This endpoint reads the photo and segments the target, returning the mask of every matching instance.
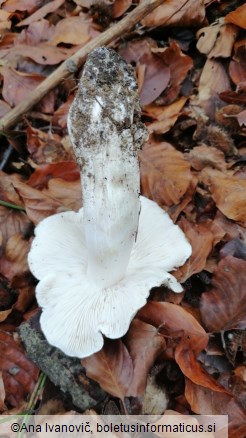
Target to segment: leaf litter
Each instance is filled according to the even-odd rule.
[[[245,437],[245,314],[246,182],[245,109],[246,94],[245,39],[242,32],[245,27],[245,5],[240,2],[180,1],[170,0],[153,11],[125,38],[114,42],[114,47],[136,71],[144,120],[151,136],[139,155],[141,170],[141,192],[155,201],[182,227],[194,251],[186,264],[173,273],[183,284],[184,292],[179,297],[163,287],[153,289],[149,300],[136,316],[126,336],[119,340],[108,340],[101,351],[82,361],[88,376],[98,382],[111,398],[104,409],[121,412],[119,398],[130,411],[150,413],[153,408],[148,399],[159,400],[157,410],[170,409],[179,413],[229,414],[229,438]],[[79,174],[67,135],[66,117],[75,92],[78,74],[65,80],[52,91],[8,133],[2,135],[0,189],[0,331],[0,410],[5,413],[14,408],[20,410],[30,397],[38,378],[38,369],[28,358],[16,334],[22,321],[29,319],[37,310],[34,294],[35,281],[29,272],[26,259],[31,243],[34,225],[49,215],[63,211],[80,209],[82,202]],[[0,112],[2,116],[24,99],[64,60],[131,11],[136,5],[131,1],[113,1],[107,9],[88,1],[55,0],[42,5],[36,0],[4,0],[1,7],[0,76],[1,83]],[[40,396],[39,406],[46,405]],[[11,151],[9,157],[5,159],[7,149]]]

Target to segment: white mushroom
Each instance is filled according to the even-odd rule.
[[[37,300],[42,309],[41,327],[49,343],[59,348],[68,355],[83,358],[100,350],[103,345],[103,335],[113,339],[123,336],[127,331],[132,318],[145,303],[151,288],[163,284],[176,292],[182,292],[182,287],[169,272],[184,263],[191,253],[191,247],[181,230],[157,204],[139,195],[140,176],[137,154],[140,147],[147,137],[146,130],[140,119],[140,110],[136,83],[130,69],[114,51],[101,47],[91,53],[85,65],[78,92],[69,112],[68,127],[77,160],[80,167],[83,195],[83,208],[78,212],[65,212],[48,217],[37,226],[28,260],[31,271],[39,281],[36,291]]]

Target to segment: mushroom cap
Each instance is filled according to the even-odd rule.
[[[175,278],[168,272],[183,264],[191,254],[191,247],[182,231],[156,203],[144,197],[140,197],[141,208],[137,238],[133,247],[125,276],[117,283],[110,287],[105,288],[93,283],[87,272],[87,253],[83,228],[83,208],[78,212],[64,212],[46,218],[36,227],[35,235],[28,258],[29,265],[32,273],[40,281],[36,289],[37,301],[42,308],[41,327],[49,343],[59,348],[67,355],[82,358],[86,357],[100,350],[103,345],[103,335],[113,339],[122,337],[127,331],[131,321],[139,309],[145,305],[150,289],[161,284],[165,284],[175,292],[181,292],[182,288]]]

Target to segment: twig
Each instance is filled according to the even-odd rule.
[[[136,24],[157,7],[162,4],[165,0],[145,0],[130,13],[119,22],[95,38],[65,61],[30,94],[27,99],[19,104],[5,115],[0,122],[0,129],[5,131],[17,123],[25,113],[40,101],[48,92],[59,84],[63,80],[73,73],[75,73],[82,64],[88,54],[94,49],[101,46],[107,45],[114,40],[131,30]]]

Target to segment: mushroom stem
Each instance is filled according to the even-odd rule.
[[[80,168],[81,176],[83,197],[84,231],[88,256],[88,267],[87,272],[90,280],[104,288],[112,286],[124,277],[132,248],[137,233],[140,209],[139,193],[140,189],[140,179],[138,159],[138,150],[147,138],[147,130],[140,120],[140,108],[136,82],[129,66],[112,50],[105,48],[100,48],[93,51],[88,57],[79,86],[78,92],[69,111],[68,122],[68,128],[77,161]]]

